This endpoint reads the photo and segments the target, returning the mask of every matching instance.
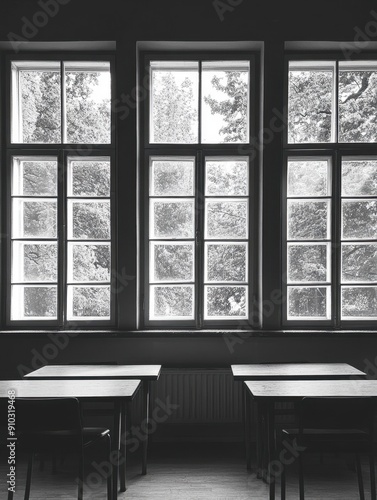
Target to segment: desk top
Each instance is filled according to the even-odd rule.
[[[348,380],[339,380],[329,379],[327,380],[265,380],[245,381],[244,383],[254,398],[259,399],[266,399],[277,400],[282,399],[286,400],[307,397],[370,397],[377,398],[377,380],[354,379]]]
[[[108,379],[104,380],[98,379],[93,380],[89,383],[85,380],[12,380],[0,381],[0,398],[8,398],[8,391],[13,389],[16,393],[16,398],[54,398],[64,397],[87,398],[110,399],[124,398],[131,400],[135,395],[141,383],[141,380],[118,380]]]
[[[314,378],[323,378],[327,379],[331,378],[348,377],[366,377],[365,373],[346,363],[278,363],[274,364],[237,364],[231,365],[232,370],[235,380],[253,380],[273,378],[277,379]]]
[[[114,379],[128,379],[151,380],[158,380],[161,370],[161,365],[89,365],[47,365],[24,376],[24,378],[31,379],[91,379],[98,378],[105,379],[109,378]]]

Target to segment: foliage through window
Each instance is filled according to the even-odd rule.
[[[250,114],[250,91],[252,74],[250,60],[241,58],[220,60],[206,59],[195,54],[192,58],[172,60],[149,58],[146,65],[151,78],[148,126],[145,131],[145,182],[148,191],[149,209],[144,212],[149,241],[145,251],[147,265],[145,275],[145,322],[151,325],[163,322],[172,325],[193,325],[199,328],[206,324],[227,321],[230,325],[249,317],[250,262],[249,239],[252,224],[250,216],[250,192],[253,187],[252,165],[247,151],[250,140],[250,125],[256,118]]]
[[[74,321],[113,321],[111,294],[112,270],[112,197],[111,192],[113,153],[110,105],[111,91],[110,61],[68,61],[56,60],[51,61],[11,60],[11,143],[8,151],[11,175],[10,209],[11,257],[9,320],[14,321],[39,321],[44,323],[62,325]]]
[[[377,81],[377,62],[372,60],[346,61],[332,59],[315,61],[299,60],[289,60],[288,75],[288,128],[286,152],[286,239],[286,266],[287,292],[286,321],[325,321],[335,326],[351,321],[360,323],[375,320],[377,316],[377,279],[375,268],[377,261],[377,151],[374,145],[377,141],[376,111]]]

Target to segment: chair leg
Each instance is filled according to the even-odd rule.
[[[107,498],[108,500],[112,500],[112,470],[113,466],[111,463],[110,468],[110,472],[107,478]],[[111,437],[112,436],[108,435],[108,456],[110,456],[112,448],[111,447]]]
[[[362,472],[361,468],[360,455],[357,453],[355,457],[356,459],[355,464],[356,462],[356,468],[358,479],[359,494],[360,500],[365,500],[364,491],[363,479]]]
[[[30,453],[29,457],[28,462],[27,474],[25,491],[24,500],[29,500],[30,495],[31,481],[33,465],[33,453]]]
[[[371,489],[371,498],[372,500],[376,500],[376,487],[375,472],[374,453],[372,450],[369,455],[370,469]]]
[[[303,461],[302,452],[301,452],[298,459],[299,467],[299,498],[300,500],[304,500],[304,480],[303,465]]]
[[[286,498],[286,470],[285,472],[286,467],[284,464],[282,469],[281,476],[281,500],[285,500]]]
[[[83,500],[83,496],[84,478],[84,457],[83,450],[82,450],[79,456],[79,462],[78,481],[78,500]]]

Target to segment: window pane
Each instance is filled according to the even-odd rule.
[[[151,319],[163,319],[167,320],[182,319],[194,319],[194,287],[190,285],[180,285],[167,286],[151,286],[150,309],[150,315]]]
[[[206,159],[206,195],[225,196],[248,196],[248,161],[226,160],[212,160]]]
[[[59,62],[12,61],[12,143],[61,143],[61,87],[60,66]]]
[[[110,319],[110,286],[68,286],[68,319],[85,320],[106,320]]]
[[[342,196],[377,196],[377,159],[372,159],[348,160],[342,159]]]
[[[206,260],[206,281],[219,282],[230,281],[243,282],[247,281],[247,243],[237,244],[232,244],[212,243],[210,244],[206,244],[206,252],[205,256]]]
[[[152,237],[157,238],[169,238],[173,239],[178,238],[194,238],[194,200],[160,200],[151,200],[151,229]]]
[[[66,142],[77,144],[107,144],[111,142],[111,86],[110,63],[106,62],[71,62],[65,64],[66,121]]]
[[[372,239],[377,238],[377,201],[373,200],[363,200],[353,201],[343,200],[342,205],[342,237],[345,239]]]
[[[35,242],[31,243],[16,241],[12,242],[12,282],[57,282],[57,244],[53,243]]]
[[[288,287],[288,319],[312,319],[317,320],[330,318],[330,287]]]
[[[12,236],[15,238],[22,237],[39,238],[56,238],[56,226],[57,206],[55,200],[13,199],[12,219]]]
[[[288,111],[288,143],[327,143],[334,140],[333,136],[334,132],[333,121],[334,113],[333,109],[334,103],[334,63],[330,62],[320,62],[312,64],[301,62],[290,62],[289,66]]]
[[[150,194],[154,196],[190,196],[194,195],[194,159],[181,160],[179,159],[151,159]]]
[[[197,62],[171,61],[164,62],[152,61],[151,66],[151,110],[150,143],[198,143],[198,87],[199,79]]]
[[[301,161],[288,160],[288,179],[287,184],[288,192],[288,196],[300,196],[307,197],[326,196],[330,194],[331,187],[330,184],[328,160],[309,160]]]
[[[110,201],[77,201],[69,200],[68,204],[69,222],[69,239],[110,239]]]
[[[215,61],[202,63],[202,143],[247,143],[248,139],[249,108],[248,104],[249,96],[249,61]]]
[[[248,210],[248,205],[247,201],[228,201],[212,200],[206,202],[206,238],[213,239],[231,239],[236,238],[243,239],[247,238],[248,230],[248,218],[247,214]]]
[[[367,318],[376,319],[377,315],[377,287],[342,287],[342,319],[369,319]]]
[[[194,281],[194,244],[192,243],[183,244],[179,243],[151,243],[151,263],[150,267],[151,271],[151,281],[161,282],[182,281]]]
[[[68,281],[85,282],[91,282],[110,281],[110,271],[111,261],[110,244],[90,244],[68,243]]]
[[[329,205],[327,201],[296,201],[288,200],[288,239],[304,240],[311,239],[325,239],[329,238]]]
[[[369,243],[367,244],[342,244],[342,282],[377,282],[377,243]]]
[[[243,286],[205,286],[205,318],[208,319],[245,318],[247,317],[246,309],[247,299],[247,287]]]
[[[377,125],[375,121],[375,98],[377,83],[377,70],[375,62],[359,62],[351,63],[340,62],[339,81],[339,142],[377,142]]]
[[[330,276],[329,261],[329,248],[327,245],[319,244],[288,244],[288,282],[314,282],[329,281]]]
[[[81,197],[110,197],[110,159],[105,157],[98,159],[88,157],[84,159],[70,158],[68,160],[68,196]]]
[[[11,302],[12,306],[11,317],[12,320],[21,320],[32,319],[49,320],[57,318],[57,290],[56,286],[32,286],[12,285],[12,293]]]
[[[57,162],[55,159],[47,160],[34,160],[23,158],[18,158],[14,157],[13,162],[12,191],[12,195],[31,196],[57,196]]]

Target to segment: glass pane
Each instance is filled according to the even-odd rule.
[[[85,158],[87,159],[78,159],[68,158],[68,196],[81,197],[110,197],[110,160],[104,157],[100,159]]]
[[[13,199],[12,219],[13,237],[20,238],[26,237],[33,238],[56,238],[56,232],[57,205],[55,200],[49,200],[17,199]]]
[[[57,243],[45,243],[37,242],[29,243],[17,241],[12,243],[12,282],[57,282]]]
[[[288,97],[288,143],[327,143],[333,141],[333,109],[334,71],[331,67],[318,69],[307,67],[310,65],[303,63],[290,63]]]
[[[205,319],[223,319],[246,318],[247,316],[246,308],[247,300],[247,287],[243,286],[205,286]]]
[[[164,319],[168,320],[179,319],[193,319],[194,315],[194,287],[190,285],[184,285],[180,286],[176,285],[172,286],[151,286],[150,309],[150,315],[151,319]]]
[[[111,87],[110,64],[107,62],[94,63],[90,62],[65,63],[66,120],[66,142],[77,144],[107,144],[111,142]]]
[[[20,158],[14,158],[13,165],[12,190],[12,195],[35,196],[57,196],[57,160],[45,160]]]
[[[193,243],[184,244],[176,243],[171,243],[167,244],[163,243],[151,243],[151,281],[163,282],[180,281],[194,281],[194,247]]]
[[[247,238],[248,232],[248,205],[247,201],[219,201],[212,200],[206,202],[206,238],[215,239],[229,239],[238,238],[243,239]]]
[[[203,62],[202,69],[202,143],[248,143],[249,103],[249,61],[215,61],[213,62]]]
[[[369,244],[342,244],[342,282],[377,282],[377,244],[373,243]]]
[[[328,246],[319,244],[302,245],[292,244],[288,244],[288,282],[318,282],[329,281]]]
[[[329,204],[325,201],[294,201],[288,200],[288,239],[304,240],[313,239],[325,239],[329,238]]]
[[[367,319],[369,318],[374,319],[377,317],[377,287],[342,287],[342,319]]]
[[[377,238],[377,201],[373,200],[369,200],[349,201],[343,200],[342,205],[342,237],[345,239],[372,239]]]
[[[61,143],[61,87],[60,66],[59,62],[40,63],[45,66],[49,66],[49,69],[38,69],[39,62],[12,62],[13,70],[12,74],[13,82],[13,89],[18,88],[18,95],[15,91],[12,99],[18,99],[18,102],[13,102],[12,125],[12,143]],[[35,64],[35,68],[30,69],[31,64]]]
[[[150,194],[153,196],[194,196],[194,160],[183,160],[175,159],[171,160],[167,159],[152,159],[151,164],[151,175]]]
[[[377,160],[342,160],[342,196],[377,196]]]
[[[68,319],[85,320],[106,320],[110,319],[110,286],[68,286]]]
[[[329,195],[331,190],[329,175],[328,160],[310,160],[300,161],[288,160],[288,179],[287,184],[288,192],[288,196],[307,196],[312,197]]]
[[[110,201],[75,201],[71,200],[68,202],[69,218],[69,238],[80,239],[110,239]]]
[[[12,306],[11,317],[12,320],[21,320],[32,319],[49,320],[57,318],[57,290],[56,286],[32,286],[12,285],[12,293],[11,302]]]
[[[359,62],[356,64],[340,63],[339,80],[339,142],[377,142],[377,125],[375,119],[375,108],[376,104],[375,99],[377,79],[376,63],[372,66],[363,68],[363,63]]]
[[[194,238],[194,200],[151,200],[151,217],[152,223],[151,227],[152,237],[159,238]]]
[[[288,287],[288,319],[330,319],[330,287]]]
[[[110,244],[81,244],[69,243],[68,248],[68,270],[69,281],[83,282],[110,281],[111,252],[110,251]]]
[[[152,81],[151,96],[151,110],[150,143],[198,143],[198,87],[199,79],[197,62],[181,62],[168,61],[164,62],[152,61],[151,66],[151,77]]]
[[[226,160],[206,160],[206,195],[225,196],[248,196],[248,161]]]
[[[206,252],[205,256],[206,260],[206,276],[205,280],[215,282],[234,281],[247,282],[247,244],[232,244],[212,243],[210,244],[206,244]]]

